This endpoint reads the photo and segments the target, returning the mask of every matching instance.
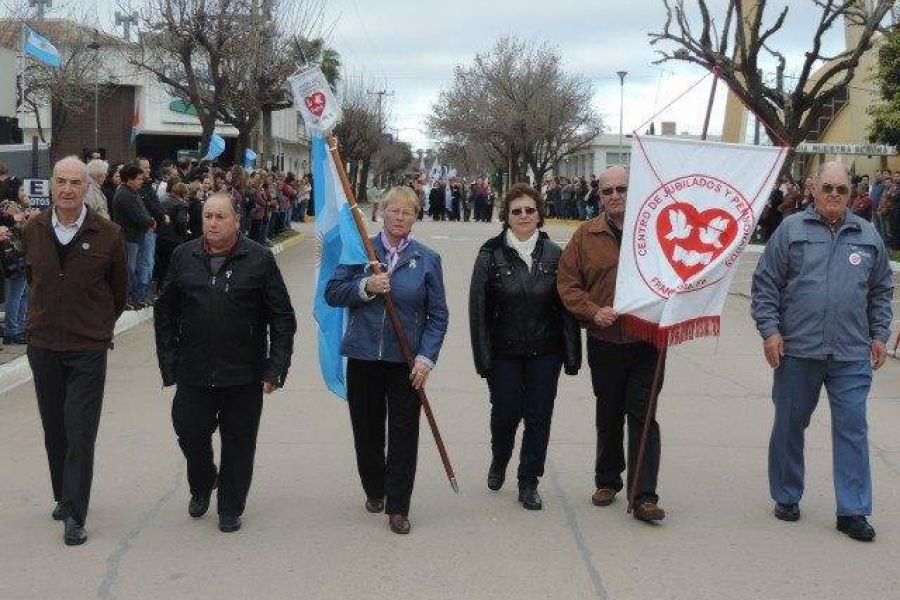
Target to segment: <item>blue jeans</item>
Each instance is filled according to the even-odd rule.
[[[5,337],[17,337],[24,334],[28,307],[28,296],[29,290],[27,284],[26,279],[23,275],[18,277],[5,279],[5,293],[6,297],[5,310],[6,315],[5,320]]]
[[[149,231],[145,235],[141,243],[137,261],[135,295],[135,300],[139,302],[144,302],[148,300],[150,288],[150,283],[152,279],[155,261],[155,256],[156,236],[155,232]]]
[[[776,502],[786,504],[799,503],[804,491],[804,432],[809,424],[823,384],[827,391],[831,412],[834,485],[838,516],[871,515],[872,499],[866,412],[866,403],[872,376],[870,361],[844,361],[808,359],[786,356],[774,374],[773,391],[775,414],[769,449],[769,476],[771,496]]]
[[[126,242],[126,254],[128,270],[128,302],[132,304],[137,302],[136,292],[138,276],[138,260],[141,244],[138,242]]]

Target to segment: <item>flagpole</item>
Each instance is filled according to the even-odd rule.
[[[342,161],[335,136],[329,136],[329,150],[339,176],[359,234],[364,245],[372,269],[375,274],[381,274],[383,270],[367,232],[365,221],[359,208]],[[423,388],[416,391],[430,427],[446,473],[453,491],[458,494],[459,490],[453,469],[433,412]],[[414,365],[414,359],[390,293],[386,293],[384,297],[387,312],[408,366],[412,369]]]

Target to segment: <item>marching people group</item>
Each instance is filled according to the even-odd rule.
[[[298,323],[281,272],[265,241],[288,222],[296,205],[273,201],[272,189],[306,196],[311,182],[264,172],[247,174],[238,168],[185,183],[181,165],[170,165],[162,202],[146,203],[148,167],[142,160],[106,171],[68,156],[53,167],[51,208],[28,219],[22,230],[23,273],[31,292],[26,337],[56,505],[51,516],[64,522],[64,543],[83,544],[107,363],[116,319],[126,308],[148,302],[147,254],[161,255],[162,281],[154,308],[157,355],[164,387],[176,386],[171,412],[175,435],[186,460],[190,517],[203,517],[216,490],[219,530],[238,531],[251,482],[263,397],[285,385]],[[520,424],[524,424],[517,473],[518,500],[526,510],[540,510],[544,504],[537,487],[544,472],[559,376],[578,374],[582,363],[581,329],[587,332],[587,359],[595,401],[596,451],[592,504],[606,508],[627,488],[633,518],[654,523],[666,518],[657,491],[661,452],[660,427],[647,403],[662,386],[663,358],[658,347],[630,335],[613,306],[629,183],[626,169],[613,166],[596,179],[597,212],[592,207],[563,250],[541,230],[549,213],[547,196],[525,184],[512,185],[499,204],[500,232],[482,245],[475,259],[469,290],[469,322],[474,363],[489,392],[491,453],[486,484],[492,491],[502,488]],[[832,410],[837,528],[856,540],[873,540],[866,406],[873,371],[884,364],[891,320],[892,276],[885,245],[873,224],[851,210],[852,181],[845,166],[828,162],[814,180],[809,205],[785,218],[774,232],[753,278],[752,312],[773,374],[774,421],[769,449],[769,482],[776,518],[797,521],[804,484],[803,439],[823,384]],[[348,408],[365,511],[387,514],[391,531],[407,535],[419,436],[419,397],[439,359],[449,319],[440,255],[413,237],[413,230],[423,210],[421,188],[392,187],[380,202],[385,226],[370,240],[385,271],[378,275],[364,265],[340,265],[324,289],[327,303],[350,309],[341,350],[346,359]],[[465,202],[442,207],[436,194],[432,215],[467,216]],[[386,301],[392,300],[404,335],[399,338],[386,317]],[[648,433],[643,467],[636,473],[638,443],[645,426]],[[211,434],[221,433],[221,458],[215,465]],[[111,202],[113,222],[103,215],[99,191]],[[454,195],[473,198],[457,181]]]

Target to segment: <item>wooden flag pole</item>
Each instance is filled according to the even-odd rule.
[[[360,236],[363,242],[372,270],[376,274],[382,274],[383,270],[370,240],[362,212],[357,203],[340,155],[336,138],[330,135],[329,140],[329,150],[341,180],[344,191]],[[416,390],[430,427],[446,473],[453,491],[458,494],[459,490],[453,469],[433,412],[424,389]],[[413,368],[415,359],[413,355],[401,324],[390,293],[384,295],[386,310],[409,368]]]

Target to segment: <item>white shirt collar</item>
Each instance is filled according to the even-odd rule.
[[[73,230],[77,232],[82,226],[87,214],[87,208],[86,204],[83,204],[81,213],[77,220],[73,223],[69,225],[63,224],[58,218],[55,207],[51,208],[52,212],[51,221],[52,225],[55,230]]]

